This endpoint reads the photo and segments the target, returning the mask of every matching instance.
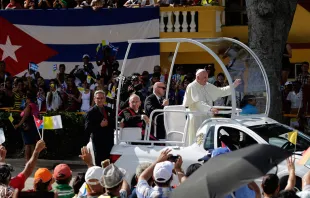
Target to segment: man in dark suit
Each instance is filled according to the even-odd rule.
[[[151,112],[156,109],[162,109],[169,104],[169,100],[163,99],[163,97],[165,94],[166,88],[165,84],[161,82],[158,82],[153,85],[153,94],[152,94],[146,98],[145,103],[144,109],[147,116],[150,117]],[[156,116],[157,115],[161,113],[154,113],[153,117],[152,118],[152,123],[151,134],[154,135],[154,127],[156,127],[156,133],[155,137],[159,139],[165,139],[166,135],[164,123],[164,118],[162,114],[157,117],[156,126],[154,120]]]
[[[111,150],[114,144],[115,115],[114,112],[111,108],[103,106],[106,100],[105,93],[101,90],[99,90],[94,93],[94,100],[96,105],[90,109],[86,116],[85,121],[85,131],[90,135],[93,147],[95,158],[95,162],[97,166],[101,166],[101,162],[107,159],[109,159]]]

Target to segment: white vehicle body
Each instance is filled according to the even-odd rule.
[[[117,126],[115,144],[111,152],[111,161],[120,167],[124,168],[127,172],[126,179],[130,184],[135,172],[137,166],[143,162],[154,162],[164,148],[171,147],[173,155],[181,155],[183,159],[183,169],[186,170],[188,166],[194,163],[198,163],[198,159],[206,155],[208,150],[221,147],[219,139],[222,134],[230,135],[225,129],[237,130],[240,134],[240,141],[251,139],[251,144],[272,144],[287,147],[290,151],[292,146],[277,135],[284,135],[279,132],[272,136],[266,142],[266,137],[263,138],[261,133],[251,129],[254,127],[262,127],[274,125],[280,126],[281,131],[286,133],[295,130],[268,118],[270,103],[270,92],[268,79],[265,71],[260,61],[253,51],[241,42],[228,38],[219,38],[217,39],[205,39],[201,41],[197,41],[189,39],[157,39],[135,40],[128,41],[129,45],[124,59],[119,82],[116,108],[116,112],[120,112],[118,108],[121,88],[124,77],[124,73],[126,66],[126,61],[132,44],[137,43],[172,42],[176,42],[176,49],[172,61],[167,85],[166,100],[168,96],[171,78],[175,61],[180,44],[185,42],[194,44],[208,52],[221,66],[232,89],[231,102],[231,107],[224,106],[214,107],[220,109],[220,114],[225,114],[230,116],[230,118],[212,118],[204,121],[196,134],[196,140],[192,145],[187,145],[187,118],[189,114],[206,114],[203,112],[191,112],[185,107],[179,105],[167,106],[162,110],[155,110],[151,113],[150,120],[151,124],[153,119],[155,123],[157,118],[152,116],[156,112],[161,112],[163,113],[167,139],[158,141],[149,141],[150,127],[147,126],[144,140],[141,140],[141,128],[124,128],[122,129]],[[247,61],[251,67],[255,67],[254,77],[262,80],[261,84],[265,87],[257,89],[256,85],[251,85],[251,79],[247,82],[247,87],[254,87],[253,90],[248,91],[248,94],[256,94],[257,98],[263,98],[264,105],[259,114],[251,116],[239,116],[241,111],[238,107],[236,101],[236,94],[233,85],[232,77],[219,57],[212,50],[217,42],[227,41],[240,46],[248,53]],[[296,148],[296,162],[302,156],[298,155],[310,145],[310,138],[299,132],[298,137],[299,142]],[[277,173],[279,177],[285,180],[288,174],[287,169],[286,162],[283,162],[278,165],[278,169]],[[309,170],[305,167],[296,164],[296,174],[298,178],[297,182],[301,182],[300,178]],[[149,145],[135,145],[132,143],[144,143]],[[178,183],[177,178],[174,178],[174,184]],[[163,144],[167,146],[159,146],[153,144]],[[211,43],[209,46],[202,43]],[[87,146],[91,149],[91,143]]]

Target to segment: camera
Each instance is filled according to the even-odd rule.
[[[170,155],[172,156],[169,156],[167,160],[171,162],[175,162],[174,163],[178,160],[179,156],[175,155]]]

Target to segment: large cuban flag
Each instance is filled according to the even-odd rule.
[[[73,69],[75,65],[82,65],[82,58],[84,54],[88,54],[96,70],[100,71],[101,68],[96,66],[95,59],[98,44],[104,42],[112,44],[115,48],[117,60],[119,61],[121,67],[126,51],[129,39],[138,39],[159,38],[159,8],[138,8],[136,9],[104,9],[97,11],[89,9],[49,10],[26,10],[0,11],[0,60],[4,60],[7,65],[7,70],[13,75],[23,75],[29,66],[29,62],[33,62],[39,65],[39,73],[45,78],[56,78],[56,72],[53,72],[55,65],[66,64],[66,73],[68,73]],[[154,66],[159,64],[159,43],[151,44],[133,44],[129,57],[128,63],[125,75],[146,70],[151,72]]]

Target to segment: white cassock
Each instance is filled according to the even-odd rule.
[[[196,111],[199,113],[205,113],[209,115],[196,115],[190,114],[189,117],[188,138],[188,145],[190,145],[195,141],[196,133],[203,121],[212,116],[212,112],[210,111],[213,105],[213,102],[219,98],[231,95],[231,91],[230,86],[219,88],[209,83],[205,85],[201,85],[195,80],[187,86],[183,102],[183,106],[188,107],[190,111]]]

